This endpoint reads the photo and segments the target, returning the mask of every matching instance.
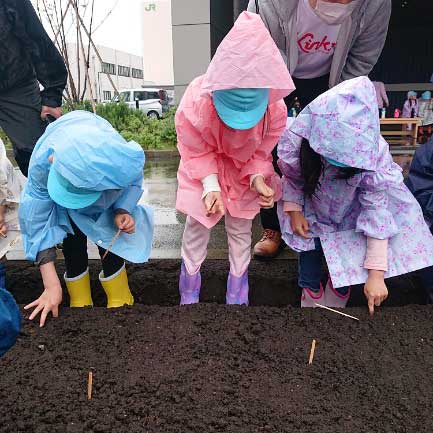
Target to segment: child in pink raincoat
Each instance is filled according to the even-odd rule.
[[[425,222],[419,205],[404,184],[400,167],[393,162],[388,145],[380,135],[375,89],[367,77],[359,77],[342,83],[320,96],[302,111],[298,117],[289,124],[279,144],[279,165],[283,174],[283,196],[278,208],[284,241],[299,253],[299,284],[302,289],[301,307],[313,307],[317,304],[344,308],[350,296],[350,285],[365,283],[364,292],[367,297],[370,313],[386,299],[388,293],[384,278],[403,274],[429,266],[433,261],[433,239]],[[330,275],[324,290],[322,283],[322,261],[324,255]]]
[[[262,207],[270,208],[281,195],[280,179],[273,169],[271,153],[285,128],[287,113],[283,98],[294,90],[294,86],[280,53],[258,14],[245,12],[240,15],[233,28],[222,42],[205,75],[196,78],[187,89],[176,114],[176,126],[178,137],[178,147],[181,157],[178,175],[177,209],[187,215],[182,247],[182,263],[179,287],[182,304],[198,303],[201,284],[200,267],[206,257],[210,231],[224,215],[229,246],[230,274],[228,279],[226,300],[228,304],[248,304],[248,269],[250,258],[252,221]]]

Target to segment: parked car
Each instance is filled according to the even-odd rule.
[[[154,88],[142,88],[138,89],[132,89],[122,90],[120,93],[120,99],[127,104],[130,108],[135,109],[138,100],[139,107],[148,117],[158,119],[162,117],[163,113],[167,112],[169,108],[169,102],[167,93],[165,90]],[[117,97],[114,101],[118,102]]]

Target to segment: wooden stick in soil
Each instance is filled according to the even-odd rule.
[[[102,258],[102,262],[104,260],[110,251],[116,241],[120,235],[121,234],[121,230],[119,229],[113,238],[110,244],[104,254]]]
[[[316,345],[316,340],[314,339],[313,338],[310,353],[309,361],[309,365],[312,365],[314,357]]]
[[[93,379],[93,374],[92,370],[89,370],[88,377],[88,400],[90,400],[92,399],[92,395]]]
[[[358,321],[360,320],[359,318],[349,315],[333,309],[317,303],[315,303],[315,307],[316,306],[323,309],[330,311],[348,318]]]

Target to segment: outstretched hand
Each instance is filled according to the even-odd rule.
[[[368,279],[364,287],[364,293],[367,299],[370,315],[374,315],[374,308],[379,306],[387,299],[388,295],[388,290],[386,285],[384,281],[384,272],[380,271],[370,270]]]
[[[53,317],[57,318],[59,313],[59,308],[58,308],[62,301],[62,288],[53,262],[51,262],[40,266],[40,268],[45,290],[39,298],[33,302],[25,306],[24,309],[26,310],[34,308],[28,320],[33,320],[41,312],[40,323],[40,327],[44,326],[48,315],[51,311]]]

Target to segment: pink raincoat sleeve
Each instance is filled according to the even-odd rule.
[[[287,118],[287,125],[280,140],[278,147],[278,165],[282,173],[282,201],[296,204],[300,206],[304,206],[304,194],[303,190],[304,184],[301,174],[300,161],[300,152],[301,138],[290,131],[289,127],[293,121],[293,118]]]
[[[189,177],[194,180],[201,180],[211,174],[218,174],[218,167],[216,157],[216,144],[210,144],[203,139],[200,131],[196,128],[191,120],[194,116],[199,117],[193,112],[200,113],[200,107],[188,107],[191,99],[191,89],[189,88],[185,94],[181,104],[176,114],[176,125],[178,148],[182,161],[184,167]]]
[[[376,172],[367,172],[364,176],[360,184],[360,190],[359,199],[361,206],[361,210],[356,223],[356,232],[362,232],[365,236],[377,239],[388,239],[400,233],[392,214],[388,208],[388,201],[389,199],[388,190],[396,184],[402,184],[403,180],[400,168],[394,163],[388,150],[388,146],[381,143],[381,147],[386,151],[381,152]]]
[[[243,167],[240,174],[240,181],[249,183],[251,175],[261,174],[267,179],[271,178],[275,173],[272,161],[272,151],[277,145],[281,135],[284,130],[287,117],[287,110],[283,101],[278,101],[275,105],[274,109],[268,111],[266,115],[269,119],[268,130],[265,135],[262,142],[250,159]],[[265,120],[265,129],[266,127],[266,118]],[[272,112],[272,115],[268,114]]]

